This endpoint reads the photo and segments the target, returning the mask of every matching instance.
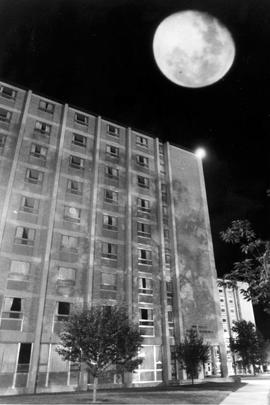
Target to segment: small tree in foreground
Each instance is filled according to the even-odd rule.
[[[98,382],[98,378],[104,374],[111,366],[115,366],[117,373],[130,372],[134,371],[142,361],[138,356],[138,352],[141,347],[142,339],[139,333],[139,328],[130,322],[126,310],[121,307],[93,307],[86,309],[76,309],[63,324],[63,330],[60,334],[61,343],[56,350],[62,358],[73,362],[86,363],[87,368],[93,377],[93,402],[96,402],[96,394]]]
[[[203,337],[199,336],[199,335],[196,329],[192,328],[192,329],[187,330],[183,341],[176,348],[176,357],[179,362],[181,367],[186,370],[188,376],[190,375],[193,385],[194,379],[198,374],[201,364],[203,365],[207,362],[209,358],[209,354],[210,346],[203,342]]]
[[[263,365],[265,358],[265,343],[262,337],[260,337],[256,331],[255,326],[252,322],[248,322],[244,320],[239,321],[234,321],[233,324],[232,331],[235,335],[235,337],[230,338],[230,348],[233,353],[237,354],[240,358],[240,362],[242,365],[245,372],[250,372],[250,366],[253,366],[253,371],[255,375],[256,371],[256,365]]]
[[[234,220],[226,230],[220,233],[221,239],[226,243],[239,246],[241,255],[242,256],[240,260],[234,263],[233,268],[230,272],[223,277],[223,281],[218,284],[234,288],[237,281],[248,282],[248,288],[240,291],[247,300],[252,300],[253,304],[262,304],[266,312],[270,312],[270,241],[264,241],[257,237],[248,220]]]

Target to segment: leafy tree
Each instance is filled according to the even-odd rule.
[[[250,366],[253,366],[254,375],[256,371],[256,365],[260,365],[264,363],[265,359],[265,343],[263,339],[256,331],[255,326],[252,322],[248,322],[244,320],[239,321],[234,321],[233,323],[232,332],[234,332],[236,336],[230,338],[230,347],[231,351],[239,356],[241,360],[239,361],[241,362],[245,372],[247,371],[250,372]]]
[[[247,300],[251,300],[255,304],[262,304],[266,312],[270,312],[270,241],[264,241],[257,237],[248,220],[234,220],[226,230],[220,233],[221,239],[225,242],[230,244],[239,246],[241,254],[241,260],[234,263],[233,268],[230,272],[223,277],[223,281],[218,284],[234,288],[237,281],[247,282],[248,286],[246,290],[241,290],[241,292]]]
[[[63,324],[63,330],[60,334],[61,343],[56,349],[59,354],[65,360],[86,364],[89,371],[93,377],[93,402],[96,402],[96,394],[98,383],[98,378],[104,374],[111,366],[115,366],[117,373],[130,372],[134,371],[142,361],[138,356],[138,352],[141,347],[142,339],[139,333],[139,328],[134,324],[129,321],[126,310],[122,307],[115,307],[93,307],[85,309],[76,308]]]
[[[192,329],[187,330],[183,341],[176,348],[176,357],[179,362],[181,367],[186,370],[187,374],[191,377],[193,385],[194,379],[198,374],[200,364],[204,365],[209,359],[209,354],[210,346],[203,342],[203,337],[200,336],[195,328],[190,328]]]

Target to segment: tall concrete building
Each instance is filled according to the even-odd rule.
[[[229,374],[234,374],[234,364],[237,359],[232,353],[230,349],[230,337],[234,337],[235,335],[232,329],[234,321],[239,321],[244,320],[248,322],[252,322],[255,326],[255,320],[252,302],[246,300],[241,292],[242,290],[246,290],[248,288],[248,284],[243,282],[237,282],[237,286],[233,289],[226,286],[218,286],[218,290],[220,303],[221,313],[221,319],[223,327],[224,335],[224,341],[226,348],[227,356],[227,360],[228,370]],[[238,369],[236,370],[239,372],[242,370]]]
[[[0,83],[0,174],[1,178],[0,217],[0,287],[1,291],[0,336],[0,384],[2,393],[45,391],[75,389],[77,382],[77,365],[62,361],[55,350],[62,321],[69,315],[72,305],[86,301],[94,305],[111,305],[122,303],[127,306],[130,318],[138,322],[144,340],[142,353],[144,362],[133,376],[132,384],[154,384],[180,378],[172,352],[186,330],[194,325],[220,354],[222,360],[223,374],[226,374],[226,354],[223,340],[214,261],[204,181],[201,161],[192,153],[148,135],[85,112],[4,83]],[[115,384],[120,381],[110,372],[103,382]]]

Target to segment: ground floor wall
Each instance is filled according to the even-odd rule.
[[[80,370],[80,365],[63,360],[56,351],[56,344],[44,343],[41,346],[37,379],[35,384],[37,392],[50,392],[76,390],[79,384]],[[27,393],[29,384],[29,373],[31,362],[31,356],[33,349],[33,343],[23,342],[25,343],[0,343],[0,394],[6,394]],[[117,387],[125,385],[154,385],[163,383],[163,361],[162,346],[146,344],[141,349],[140,356],[144,359],[138,370],[126,379],[125,376],[118,375],[113,368],[107,371],[105,375],[99,379],[99,383],[104,386]],[[178,368],[177,362],[174,355],[174,347],[172,347],[171,363],[172,375],[172,382],[184,377]],[[214,358],[210,362],[212,368],[211,375],[218,375],[221,373],[216,369],[220,367]],[[86,380],[88,384],[92,384],[92,376],[88,373]],[[200,377],[204,376],[200,373]]]

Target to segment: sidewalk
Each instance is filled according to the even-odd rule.
[[[232,393],[219,404],[222,405],[270,405],[270,375],[262,375],[264,376],[249,377],[245,377],[241,378],[241,382],[246,383],[246,385],[235,392]]]

